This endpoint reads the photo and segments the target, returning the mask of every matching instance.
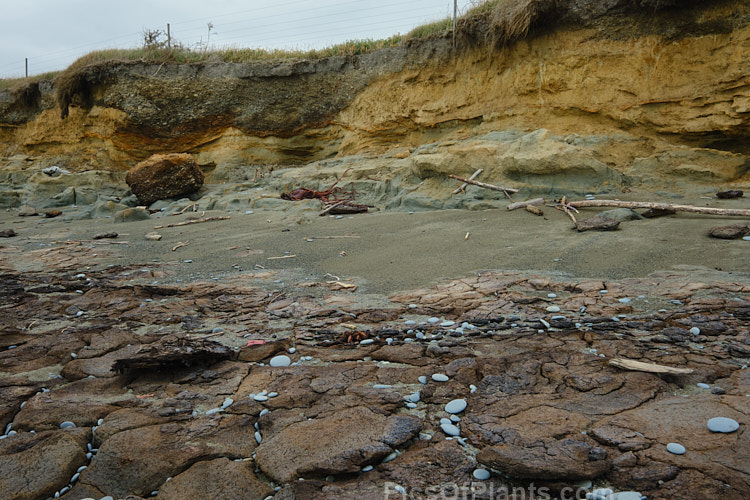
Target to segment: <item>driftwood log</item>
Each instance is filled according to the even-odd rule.
[[[583,200],[579,201],[567,201],[567,206],[576,208],[597,207],[618,207],[634,209],[638,209],[642,208],[660,210],[670,210],[702,214],[711,215],[727,216],[750,217],[750,209],[736,209],[705,207],[700,207],[688,205],[682,205],[666,203],[629,201],[611,200]]]
[[[537,206],[542,205],[546,202],[544,198],[536,198],[528,200],[522,201],[509,204],[506,208],[510,211],[521,208],[525,208],[529,206]]]
[[[465,182],[462,184],[451,193],[455,195],[465,190],[468,186],[468,182]],[[473,180],[484,171],[480,168],[475,171],[469,178],[469,180]]]

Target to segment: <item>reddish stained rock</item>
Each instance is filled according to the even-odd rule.
[[[256,477],[253,471],[254,467],[252,463],[247,461],[235,462],[223,457],[212,460],[198,462],[185,471],[165,483],[159,490],[156,500],[203,500],[213,498],[225,500],[262,500],[273,493],[273,489],[267,484]]]
[[[192,193],[196,191],[203,185],[204,175],[191,155],[184,153],[173,153],[175,154],[154,155],[129,170],[126,175],[126,182],[141,204],[147,206],[158,200]]]
[[[421,423],[416,417],[395,415],[388,417],[364,407],[355,407],[318,419],[293,423],[274,433],[267,432],[266,428],[260,427],[264,438],[256,453],[256,459],[260,468],[277,482],[287,482],[303,476],[349,473],[355,472],[365,465],[376,463],[419,432]]]
[[[90,429],[75,428],[70,429],[32,433],[19,433],[0,441],[0,491],[5,500],[33,500],[50,497],[57,491],[67,485],[71,477],[79,467],[86,464],[86,445],[90,436]]]

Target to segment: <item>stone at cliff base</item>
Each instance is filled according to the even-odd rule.
[[[178,196],[186,195],[195,192],[203,185],[204,175],[191,155],[184,153],[175,154],[155,155],[137,165],[126,174],[126,181],[132,192],[137,197],[140,204],[149,205],[158,200]]]

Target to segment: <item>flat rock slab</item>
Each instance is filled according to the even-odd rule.
[[[103,442],[91,466],[81,474],[80,481],[116,498],[133,494],[145,495],[157,489],[170,477],[176,476],[196,462],[221,456],[236,458],[249,458],[255,446],[253,421],[249,416],[233,415],[200,418],[183,425],[175,422],[130,429],[114,434]]]
[[[220,498],[224,500],[262,500],[273,493],[273,489],[267,484],[256,477],[252,462],[246,461],[233,461],[226,458],[217,459],[198,462],[185,471],[171,479],[160,488],[156,500],[202,500],[212,498]]]
[[[611,468],[611,463],[607,458],[606,450],[578,440],[572,439],[556,440],[547,438],[543,440],[521,446],[506,444],[485,448],[478,453],[477,461],[503,472],[514,478],[527,479],[542,479],[546,480],[565,479],[571,480],[580,479],[590,479],[603,474]]]
[[[420,422],[416,417],[396,415],[387,417],[364,407],[356,407],[336,413],[325,418],[293,423],[272,436],[265,436],[256,453],[256,460],[261,469],[276,481],[287,482],[308,475],[320,475],[358,472],[362,466],[375,463],[392,452],[394,448],[414,437],[420,431]]]
[[[77,468],[87,463],[86,454],[86,444],[90,437],[90,429],[72,429],[31,433],[20,433],[9,437],[0,441],[0,491],[5,500],[34,500],[53,496],[55,492],[67,485]]]

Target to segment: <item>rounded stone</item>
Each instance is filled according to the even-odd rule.
[[[427,322],[431,324],[435,324],[440,322],[440,318],[435,317],[432,317],[428,318]]]
[[[425,376],[419,376],[418,379],[419,383],[424,384],[428,383],[427,382],[427,377]]]
[[[259,402],[263,402],[268,400],[268,396],[259,394],[253,397],[254,400]]]
[[[478,468],[473,471],[473,477],[478,480],[483,481],[484,481],[490,478],[491,476],[490,472],[486,469]]]
[[[546,308],[546,311],[549,312],[553,313],[560,312],[560,307],[556,305],[551,305]]]
[[[285,367],[290,366],[291,360],[288,356],[284,355],[279,355],[272,358],[269,363],[270,367]]]
[[[75,428],[76,426],[76,424],[70,421],[65,421],[60,424],[60,428],[62,429],[71,428]]]
[[[454,399],[445,405],[445,412],[452,414],[456,414],[461,412],[465,410],[467,406],[467,402],[463,399]]]
[[[699,335],[701,332],[700,328],[696,327],[693,327],[689,330],[692,335]]]
[[[705,383],[699,383],[696,385],[700,388],[705,389],[710,389],[710,385]]]
[[[431,379],[437,382],[446,382],[450,379],[447,375],[443,374],[433,374]]]
[[[730,418],[724,417],[716,417],[711,419],[707,422],[707,426],[710,431],[720,433],[731,433],[736,431],[739,427],[739,423],[734,420]]]
[[[459,436],[460,434],[460,430],[456,425],[452,424],[443,423],[442,425],[441,423],[441,428],[445,434],[449,435],[450,436]]]
[[[666,447],[667,451],[668,451],[673,454],[680,455],[682,455],[686,453],[686,448],[682,445],[678,443],[668,443]]]
[[[418,392],[416,392],[409,395],[408,395],[406,399],[410,402],[415,403],[419,402],[421,398],[421,394]]]
[[[365,339],[361,341],[360,340],[360,345],[367,345],[372,344],[376,341],[373,339]]]
[[[455,322],[453,321],[448,320],[441,322],[440,326],[443,327],[451,327],[455,325]]]

